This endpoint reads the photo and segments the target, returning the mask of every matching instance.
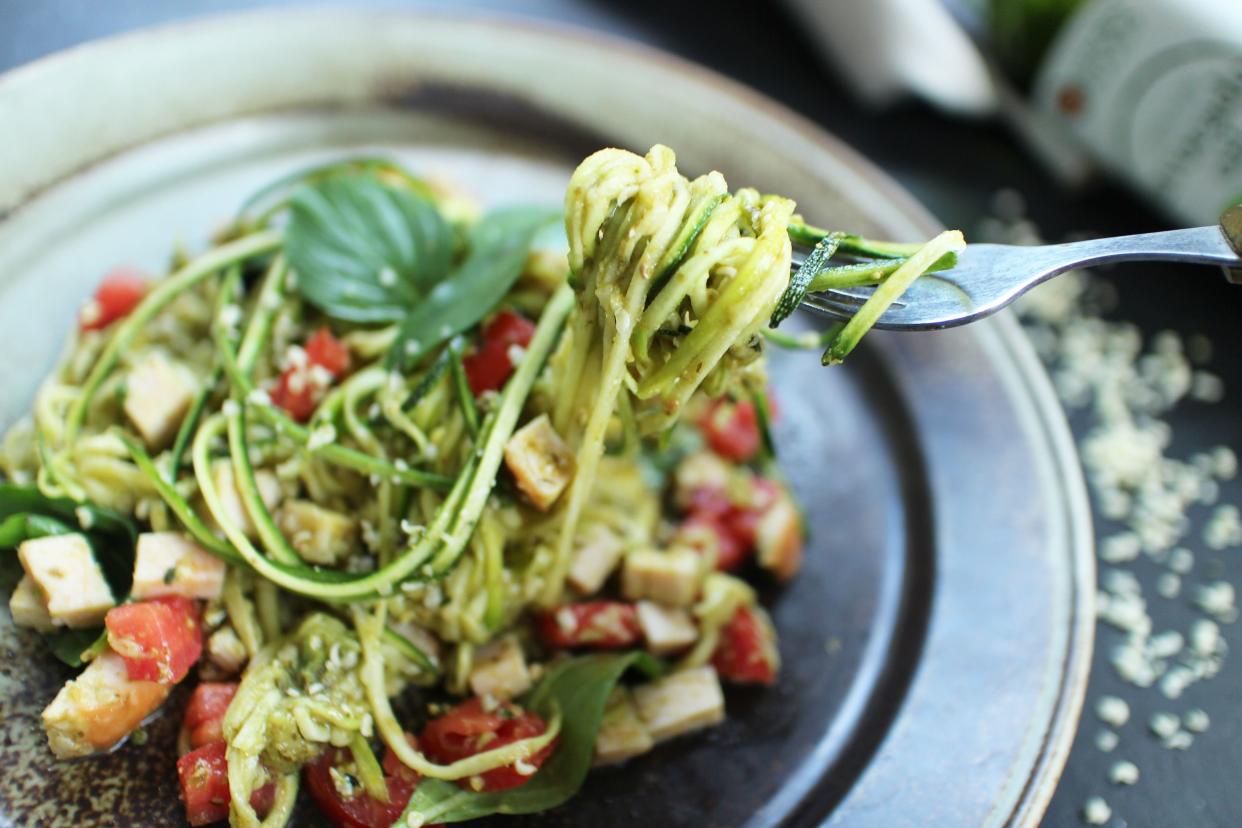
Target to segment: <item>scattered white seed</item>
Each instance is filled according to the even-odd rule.
[[[1177,750],[1187,750],[1193,743],[1193,737],[1190,733],[1183,730],[1179,730],[1163,740],[1163,746],[1168,749]]]
[[[1154,713],[1149,722],[1149,728],[1154,735],[1166,739],[1170,737],[1177,732],[1180,726],[1180,718],[1174,714],[1163,712]]]
[[[1122,760],[1113,764],[1109,770],[1108,777],[1110,782],[1114,784],[1130,786],[1136,784],[1139,778],[1139,769],[1133,762]]]
[[[1156,590],[1159,595],[1167,599],[1171,599],[1175,598],[1180,594],[1181,586],[1181,578],[1177,574],[1171,573],[1163,573],[1157,578],[1156,585]]]
[[[1118,734],[1110,730],[1100,730],[1095,737],[1095,743],[1097,748],[1103,752],[1111,752],[1116,748],[1119,742],[1119,738]]]
[[[1115,727],[1123,727],[1130,717],[1130,706],[1122,699],[1116,696],[1108,695],[1100,698],[1095,706],[1096,714],[1102,721]]]
[[[1169,559],[1169,567],[1173,572],[1184,575],[1190,572],[1194,564],[1194,555],[1188,549],[1182,548],[1178,548],[1171,551]]]
[[[1208,714],[1202,709],[1196,708],[1188,711],[1184,717],[1184,722],[1185,728],[1189,731],[1197,733],[1201,733],[1206,731],[1211,723]]]
[[[1083,819],[1087,824],[1094,825],[1104,825],[1111,819],[1112,813],[1111,809],[1103,798],[1098,796],[1091,796],[1084,804],[1082,813]]]

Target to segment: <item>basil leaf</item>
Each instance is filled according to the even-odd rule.
[[[454,252],[454,232],[431,200],[408,188],[387,185],[372,172],[365,171],[333,176],[300,189],[290,200],[290,218],[284,251],[297,278],[299,291],[307,300],[332,317],[352,322],[390,322],[402,319],[449,270]]]
[[[289,198],[301,185],[310,184],[332,177],[360,172],[371,172],[400,181],[423,196],[432,198],[432,192],[426,184],[392,161],[381,157],[351,157],[332,161],[297,170],[265,185],[246,199],[238,210],[238,216],[241,221],[262,221],[287,206]]]
[[[48,498],[35,487],[0,482],[0,549],[13,549],[26,540],[53,535],[81,532],[87,539],[115,598],[120,602],[129,597],[138,529],[129,518],[111,510],[62,498]],[[81,666],[81,653],[98,642],[102,630],[95,628],[82,630],[62,630],[44,636],[55,655],[70,666]]]
[[[464,261],[435,286],[404,320],[387,359],[388,369],[408,367],[454,336],[472,327],[497,305],[521,274],[534,238],[542,228],[559,218],[560,213],[546,208],[526,207],[509,207],[491,211],[467,232],[468,252]]]
[[[658,669],[659,663],[643,652],[618,654],[594,654],[571,659],[552,667],[524,704],[546,718],[559,708],[562,718],[562,729],[555,749],[543,766],[522,786],[506,790],[481,793],[465,790],[452,782],[427,778],[421,780],[397,825],[414,813],[426,819],[426,824],[460,822],[495,814],[518,814],[539,812],[558,806],[574,795],[581,786],[591,765],[596,739],[608,697],[624,672],[632,666],[648,672]]]
[[[106,631],[99,627],[84,629],[68,629],[46,634],[45,639],[53,654],[66,665],[76,668],[84,664],[83,656],[88,650],[100,652],[106,642]]]

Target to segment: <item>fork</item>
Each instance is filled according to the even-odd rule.
[[[956,264],[950,269],[924,274],[880,316],[875,328],[894,330],[921,330],[945,328],[965,324],[995,313],[1035,286],[1062,273],[1079,267],[1135,260],[1183,262],[1224,266],[1229,280],[1242,285],[1242,205],[1227,209],[1218,225],[1038,246],[1022,246],[998,244],[971,244],[958,254]],[[874,287],[833,288],[804,297],[803,306],[838,319],[849,319],[867,299]],[[795,267],[804,263],[807,250],[799,246],[794,253]]]

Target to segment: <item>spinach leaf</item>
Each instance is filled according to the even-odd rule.
[[[489,212],[467,233],[468,252],[463,262],[437,284],[403,321],[387,359],[388,368],[405,368],[418,362],[421,358],[452,337],[472,327],[497,305],[521,274],[533,240],[540,230],[558,218],[559,211],[526,206],[502,208]]]
[[[83,656],[87,651],[102,652],[107,640],[106,630],[98,627],[83,629],[67,629],[45,634],[45,639],[53,654],[61,661],[71,667],[78,668],[84,664]]]
[[[291,199],[285,251],[303,296],[330,316],[352,322],[390,322],[403,319],[450,269],[454,250],[455,233],[432,201],[412,189],[386,184],[371,170],[335,175],[299,189]]]
[[[596,654],[574,658],[554,666],[523,703],[546,718],[558,707],[562,716],[562,728],[556,748],[545,764],[522,786],[502,791],[479,793],[462,789],[455,783],[427,778],[420,781],[398,825],[414,813],[425,819],[425,824],[461,822],[499,813],[510,814],[534,813],[558,806],[575,794],[581,786],[591,765],[596,739],[608,697],[619,679],[628,668],[635,667],[647,672],[659,669],[659,663],[644,653]]]
[[[62,498],[48,498],[35,487],[0,482],[0,549],[14,548],[26,540],[51,535],[81,532],[85,535],[117,600],[122,601],[129,595],[138,529],[129,518],[111,510]],[[101,627],[77,630],[59,630],[45,636],[52,651],[59,659],[74,667],[82,666],[82,652],[96,646],[102,634]]]

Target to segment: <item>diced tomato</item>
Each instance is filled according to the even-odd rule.
[[[754,549],[758,522],[780,495],[780,485],[766,478],[756,476],[752,478],[750,503],[735,504],[722,488],[704,486],[691,493],[686,517],[678,531],[678,540],[703,552],[713,549],[716,555],[716,569],[723,571],[733,571],[742,565]]]
[[[214,741],[223,741],[222,724],[225,715],[238,687],[238,683],[221,683],[203,682],[196,687],[189,701],[182,726],[187,735],[190,748],[197,748]]]
[[[546,723],[535,713],[506,702],[488,712],[479,698],[472,698],[428,723],[420,738],[425,753],[436,761],[448,763],[507,745],[522,739],[538,736],[546,731]],[[526,773],[513,764],[482,773],[474,784],[471,779],[460,780],[459,785],[468,790],[492,791],[509,789],[523,785],[553,752],[556,740],[524,761]]]
[[[524,348],[528,346],[534,334],[535,326],[532,322],[516,312],[506,309],[498,313],[484,328],[481,343],[476,352],[462,359],[468,384],[476,397],[487,391],[501,389],[514,370],[514,364],[510,353],[513,346]]]
[[[578,648],[611,649],[631,646],[641,640],[641,630],[634,605],[615,601],[596,601],[564,605],[538,614],[536,620],[541,637],[545,644],[554,648]]]
[[[351,355],[348,346],[343,342],[335,337],[327,326],[321,326],[308,340],[305,345],[308,362],[312,365],[317,365],[322,367],[338,378],[348,372],[351,362]]]
[[[393,825],[403,812],[420,779],[418,774],[403,764],[389,751],[384,760],[383,765],[388,794],[388,802],[383,802],[361,789],[360,782],[353,796],[344,796],[338,788],[332,773],[332,769],[348,763],[352,758],[348,749],[338,749],[329,747],[312,763],[306,767],[305,774],[310,795],[321,810],[337,828],[387,828]],[[412,735],[406,734],[409,742],[416,747],[417,743]]]
[[[293,353],[288,364],[269,393],[273,404],[284,409],[295,419],[301,422],[308,420],[326,393],[329,386],[349,370],[351,358],[348,346],[336,338],[327,327],[323,326],[316,331],[306,343],[301,353]]]
[[[83,306],[79,313],[79,324],[81,331],[99,330],[128,315],[145,297],[149,289],[149,280],[140,270],[128,267],[118,267],[106,274],[96,291],[95,296]]]
[[[227,745],[222,741],[217,741],[203,746],[181,757],[176,764],[181,790],[181,797],[186,807],[187,821],[194,826],[206,825],[227,819],[229,811],[230,795],[227,772]],[[270,782],[251,793],[250,804],[261,817],[271,810],[274,800],[274,784]]]
[[[739,607],[721,631],[719,643],[712,657],[712,664],[722,678],[738,683],[774,684],[776,676],[778,661],[774,635],[768,623],[755,611],[747,607]]]
[[[715,556],[715,568],[720,571],[734,571],[743,564],[751,551],[751,546],[736,535],[728,519],[735,513],[731,511],[720,515],[692,512],[683,522],[677,531],[677,541],[703,553],[713,552]]]
[[[754,458],[758,451],[761,443],[758,421],[754,406],[750,401],[734,402],[722,399],[713,401],[699,420],[699,426],[710,448],[721,457],[741,463],[747,462]]]
[[[109,610],[105,618],[109,644],[125,661],[129,679],[155,681],[164,684],[174,684],[182,680],[201,655],[203,642],[198,604],[183,596],[165,596],[137,603],[127,604]]]

